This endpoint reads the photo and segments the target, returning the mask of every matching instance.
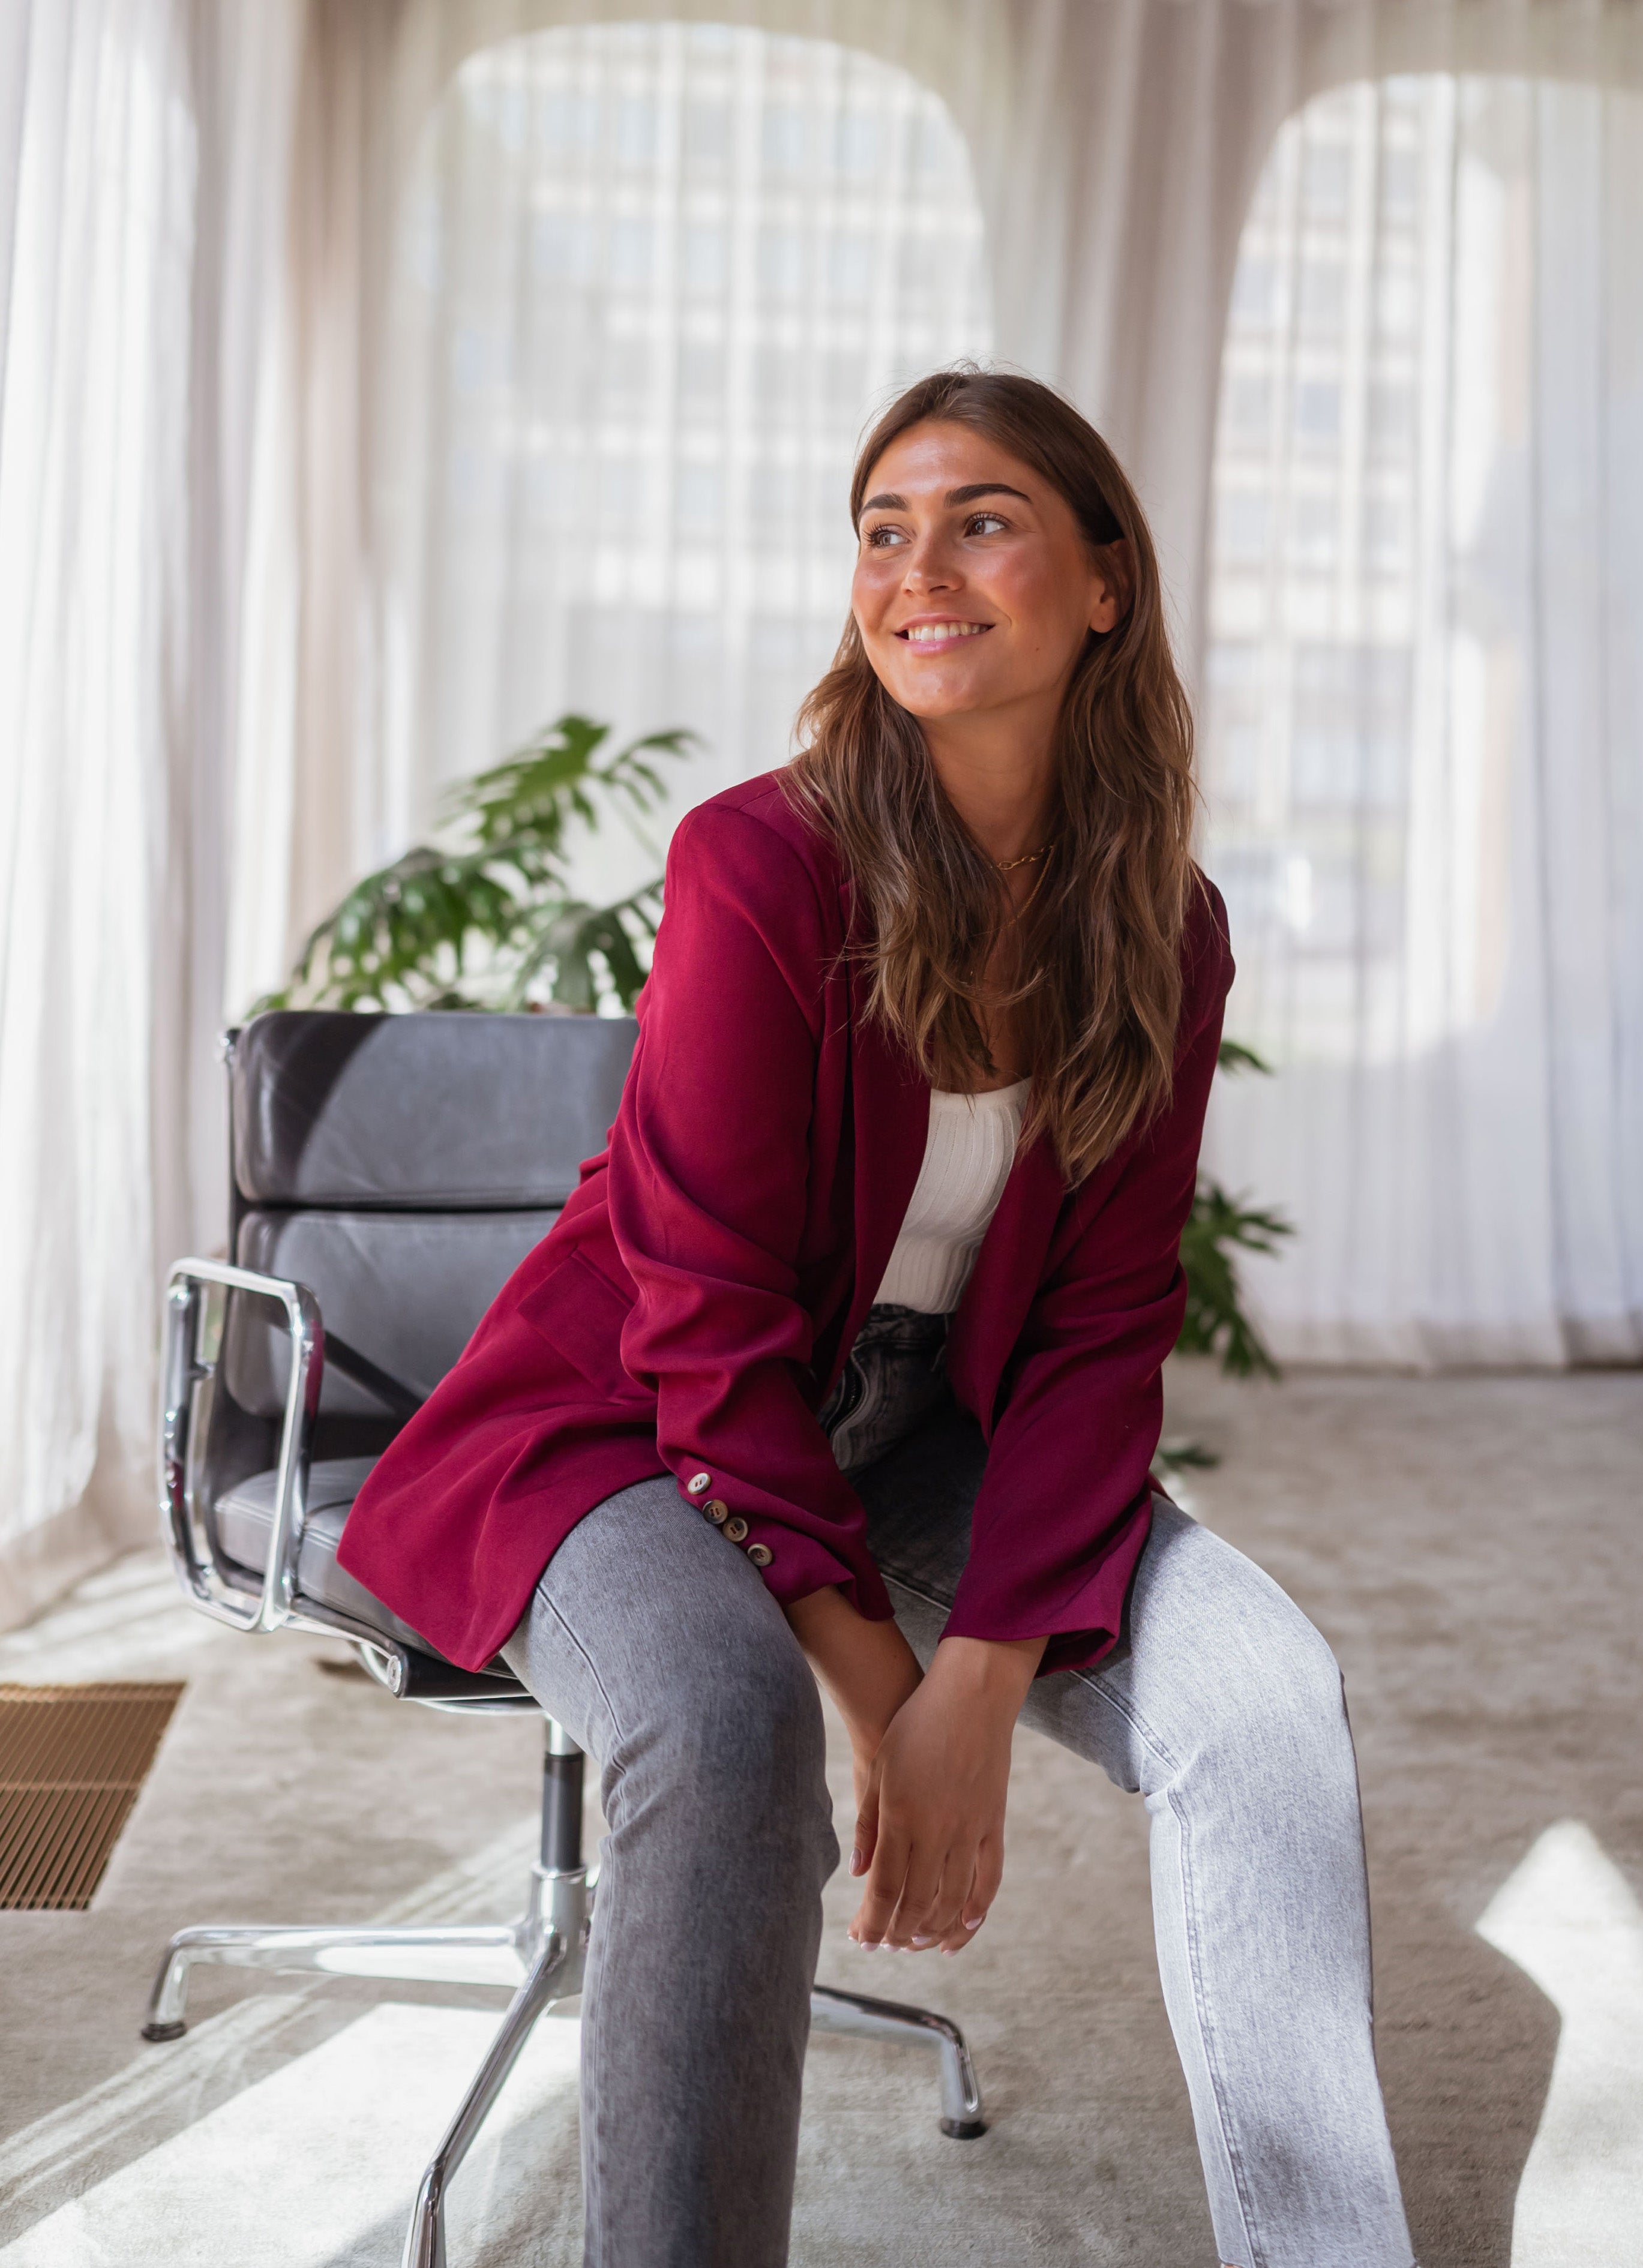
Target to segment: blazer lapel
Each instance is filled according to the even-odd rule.
[[[922,1166],[928,1137],[931,1089],[917,1067],[876,1026],[867,1027],[852,1015],[851,1075],[854,1147],[855,1283],[843,1347],[847,1350],[864,1321],[887,1268]]]
[[[859,1010],[863,977],[858,963],[848,964],[846,988],[851,1039],[851,1105],[853,1124],[853,1198],[855,1229],[855,1279],[847,1320],[839,1343],[838,1363],[853,1343],[881,1281],[918,1177],[928,1138],[931,1088],[916,1064]],[[848,878],[840,887],[841,913],[847,938],[853,929],[854,893]]]
[[[1067,1193],[1051,1144],[1042,1135],[1015,1160],[950,1328],[947,1345],[947,1368],[961,1399],[975,1414],[990,1440],[998,1381],[1022,1329],[1037,1290],[1060,1207]]]

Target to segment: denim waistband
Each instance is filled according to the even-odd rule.
[[[856,1351],[877,1346],[898,1353],[911,1354],[934,1351],[946,1342],[949,1319],[945,1314],[931,1314],[894,1303],[878,1303],[870,1307],[853,1344]]]
[[[851,1471],[886,1453],[932,1409],[947,1391],[944,1353],[948,1318],[883,1302],[870,1308],[836,1382],[818,1418],[842,1469]]]

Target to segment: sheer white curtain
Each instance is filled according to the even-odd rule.
[[[1223,366],[1205,714],[1212,866],[1227,893],[1241,969],[1231,1023],[1280,1073],[1223,1087],[1211,1153],[1218,1170],[1286,1206],[1301,1233],[1292,1253],[1252,1272],[1275,1341],[1313,1359],[1544,1362],[1643,1356],[1643,284],[1636,253],[1643,194],[1643,101],[1632,93],[1518,77],[1430,74],[1359,83],[1311,101],[1278,135],[1245,227]]]
[[[203,1075],[221,1003],[222,774],[234,657],[239,431],[247,362],[232,347],[257,306],[255,253],[269,240],[267,183],[243,170],[278,92],[273,10],[198,11],[182,0],[46,0],[7,11],[0,38],[0,1236],[7,1291],[0,1307],[0,1624],[12,1619],[124,1541],[151,1533],[157,1267],[222,1209],[221,1134]]]

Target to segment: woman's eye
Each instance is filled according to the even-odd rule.
[[[888,525],[881,525],[867,530],[863,539],[865,547],[870,549],[885,549],[904,541],[900,531]]]
[[[989,534],[1003,530],[1008,525],[1000,515],[990,512],[974,514],[966,524],[966,534]]]

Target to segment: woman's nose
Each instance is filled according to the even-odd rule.
[[[906,588],[922,591],[947,590],[954,588],[960,578],[951,558],[938,544],[915,546],[908,562],[904,579]]]

